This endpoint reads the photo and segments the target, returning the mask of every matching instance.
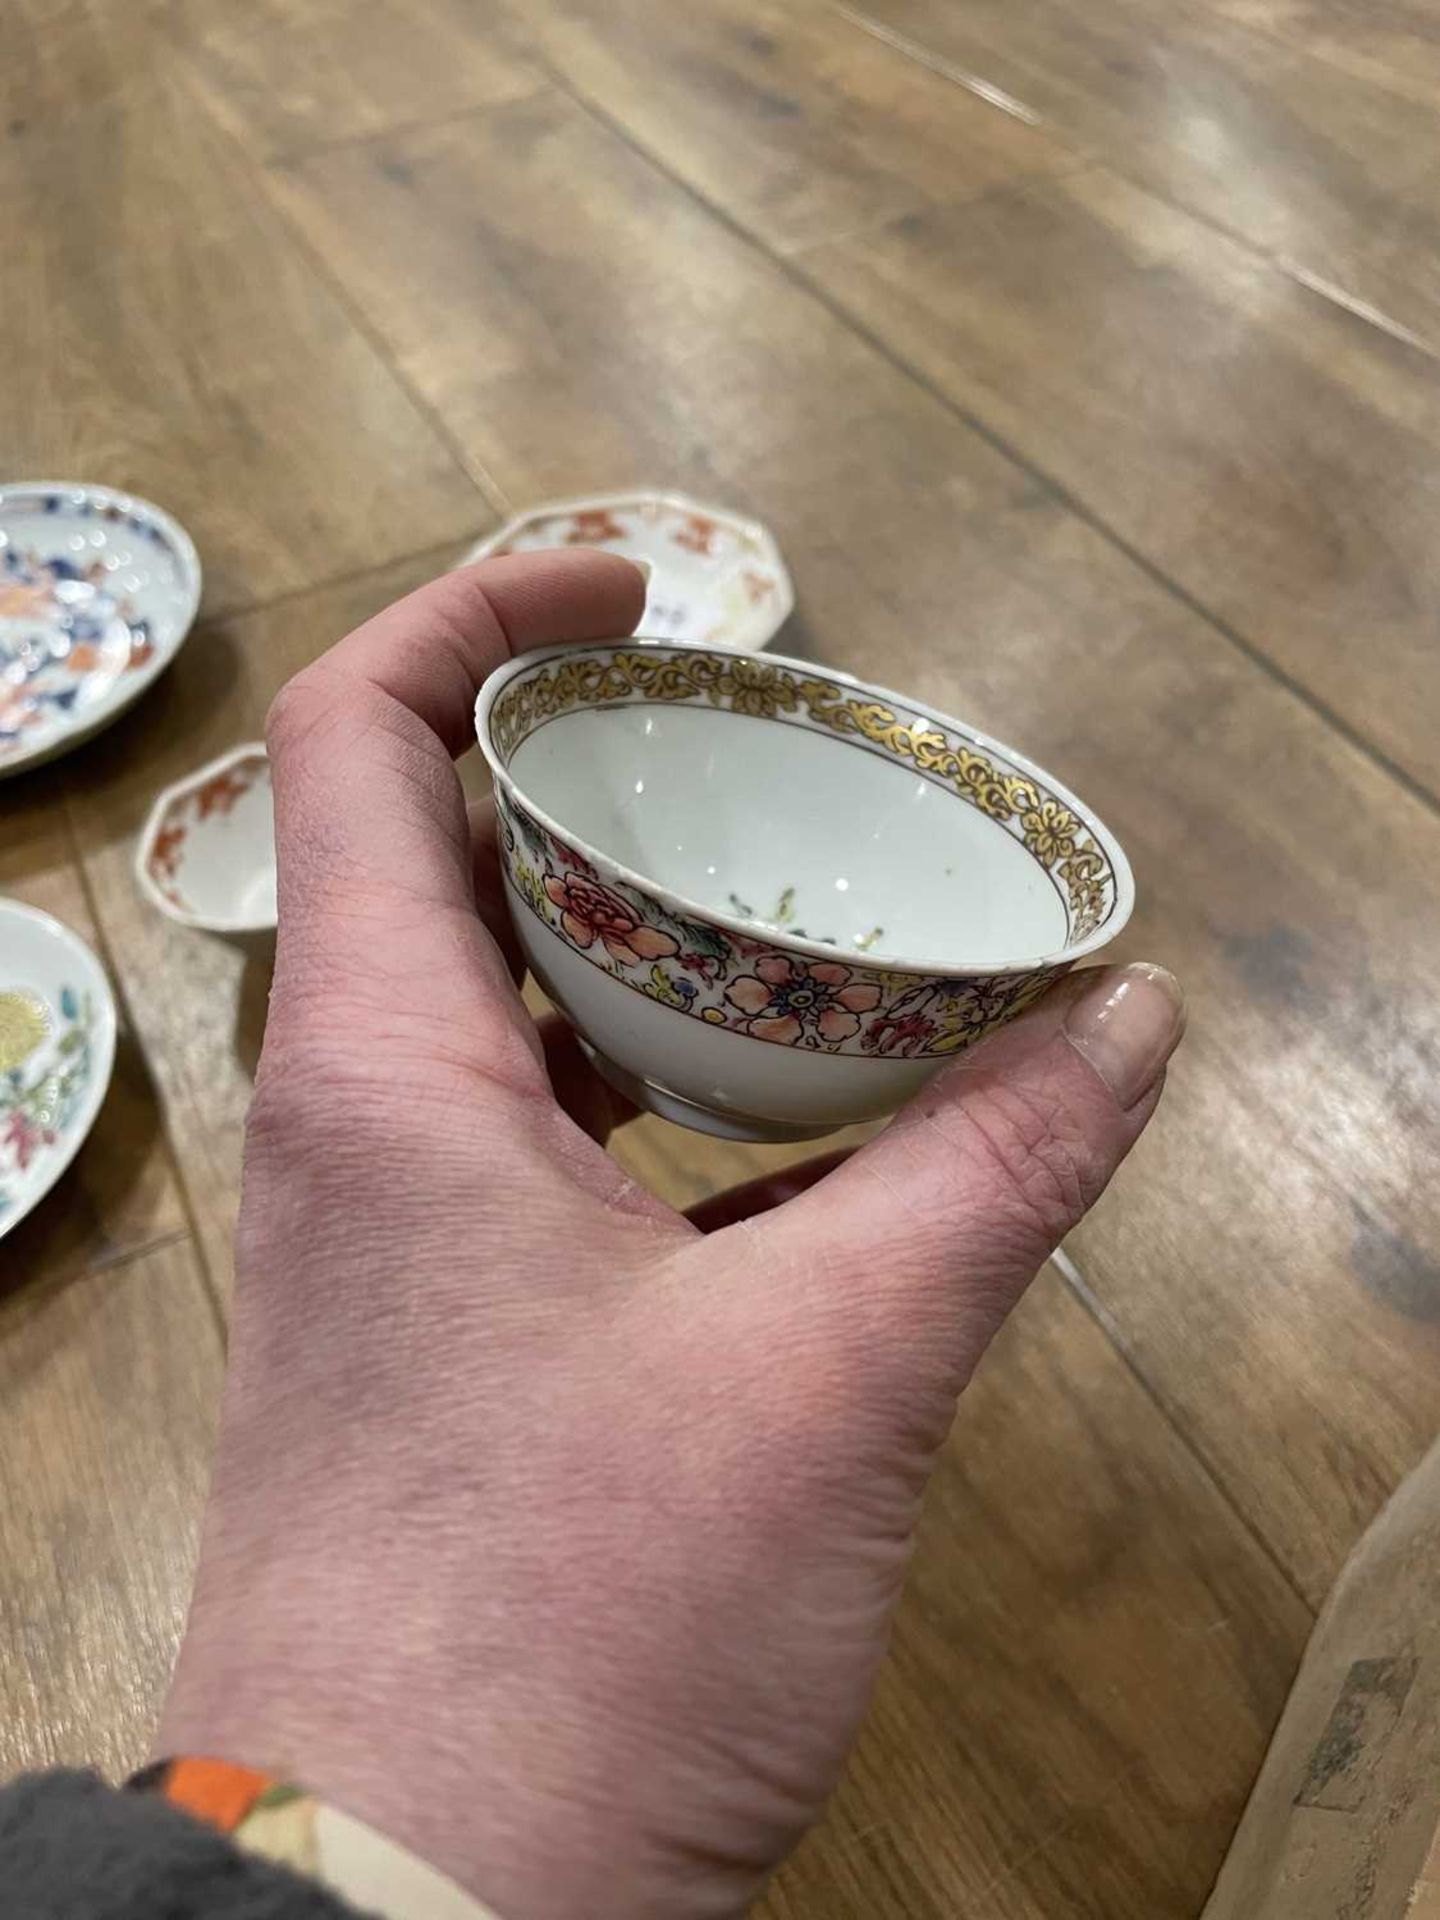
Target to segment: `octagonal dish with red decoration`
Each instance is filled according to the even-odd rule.
[[[276,872],[271,771],[263,742],[239,746],[163,791],[154,803],[136,853],[136,877],[141,890],[161,912],[187,926],[231,935],[272,930],[276,923]]]
[[[672,491],[637,490],[548,503],[526,510],[468,552],[465,560],[569,546],[601,547],[651,567],[646,606],[638,628],[644,635],[752,651],[764,649],[794,608],[793,586],[775,539],[763,523]]]

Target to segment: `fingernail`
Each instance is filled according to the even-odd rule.
[[[1095,984],[1080,995],[1065,1018],[1065,1035],[1108,1085],[1122,1109],[1129,1109],[1151,1088],[1184,1033],[1186,1017],[1184,997],[1177,979],[1162,967],[1139,962],[1121,969],[1103,969]]]
[[[641,574],[648,588],[653,572],[653,567],[651,562],[643,558],[634,558],[631,563]]]

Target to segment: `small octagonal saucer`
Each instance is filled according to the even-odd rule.
[[[200,599],[201,573],[193,542],[171,516],[147,501],[100,486],[41,481],[0,485],[0,775],[12,773],[76,746],[115,717],[151,684],[177,652],[193,621]]]
[[[156,798],[137,847],[135,872],[140,889],[161,912],[185,926],[223,934],[260,933],[277,926],[273,799],[270,768],[264,742],[253,742],[233,749],[162,791]]]
[[[568,546],[601,547],[651,565],[647,604],[638,631],[646,636],[757,651],[767,646],[794,607],[791,579],[773,536],[763,524],[672,491],[638,490],[546,503],[529,509],[477,544],[465,560]]]
[[[49,915],[10,899],[0,899],[0,1239],[24,1218],[64,1173],[89,1131],[100,1108],[112,1072],[116,1039],[115,1003],[106,976],[94,954],[76,934]]]

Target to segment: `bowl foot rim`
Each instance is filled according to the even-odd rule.
[[[615,1064],[583,1037],[576,1035],[583,1053],[605,1081],[634,1105],[687,1128],[727,1140],[746,1143],[779,1144],[817,1139],[838,1130],[844,1122],[786,1122],[703,1105],[679,1094],[647,1076],[638,1076]]]

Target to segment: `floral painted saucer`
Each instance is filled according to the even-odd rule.
[[[251,934],[275,929],[277,919],[273,800],[270,767],[264,742],[252,742],[235,748],[162,791],[156,798],[137,847],[135,872],[141,892],[162,912],[185,926],[225,934]]]
[[[675,493],[647,490],[548,503],[528,510],[476,545],[465,560],[568,546],[601,547],[650,564],[652,577],[639,631],[648,637],[688,641],[749,651],[764,650],[793,609],[794,597],[789,575],[773,536],[763,524]]]
[[[0,776],[17,771],[77,745],[119,714],[159,675],[183,642],[199,604],[202,571],[191,539],[168,514],[146,501],[99,486],[52,482],[22,482],[0,486]]]
[[[116,1039],[116,1004],[98,959],[80,938],[48,914],[0,897],[0,1239],[25,1216],[68,1168],[99,1111],[112,1072]]]

